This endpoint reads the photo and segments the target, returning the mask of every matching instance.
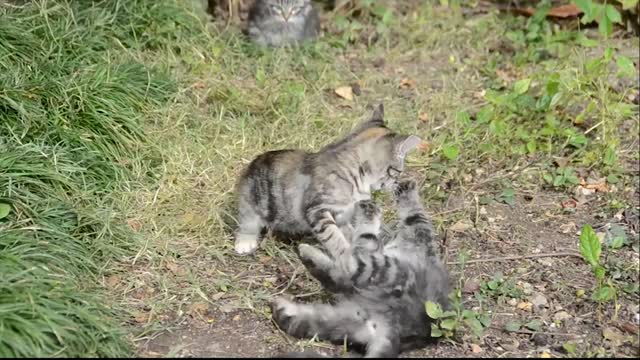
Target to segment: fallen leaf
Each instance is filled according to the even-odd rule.
[[[416,87],[416,83],[415,80],[408,78],[403,78],[400,82],[400,83],[399,87],[402,88],[409,89],[413,89]]]
[[[574,4],[568,4],[552,8],[548,11],[546,15],[547,17],[560,18],[564,19],[565,18],[577,17],[579,15],[583,12]],[[515,8],[511,10],[516,13],[527,16],[533,16],[536,10],[530,6],[526,8]]]
[[[203,82],[199,81],[195,83],[192,86],[197,89],[202,89],[206,87],[206,84]]]
[[[637,335],[639,330],[637,325],[634,325],[628,322],[623,322],[625,323],[619,323],[618,326],[621,330],[625,331],[632,334]]]
[[[269,256],[260,256],[259,258],[259,262],[263,264],[267,264],[267,263],[271,262],[272,258]]]
[[[449,228],[450,231],[459,232],[463,232],[473,227],[473,225],[470,221],[466,220],[460,220],[450,227]]]
[[[241,318],[242,317],[238,314],[239,315],[235,315],[232,320],[235,321],[239,321]]]
[[[135,219],[129,219],[128,218],[127,223],[132,230],[136,232],[137,232],[142,228],[142,224],[139,220]]]
[[[479,345],[475,344],[471,344],[471,348],[472,352],[477,354],[482,352],[483,351],[481,347]]]
[[[121,280],[120,276],[116,275],[112,275],[106,278],[106,283],[108,287],[113,288],[117,286],[121,281]]]
[[[606,178],[600,178],[602,179],[595,180],[581,181],[581,186],[587,189],[592,190],[599,192],[609,192],[609,189],[606,182]]]
[[[525,311],[530,312],[532,311],[533,305],[532,303],[525,301],[523,301],[517,304],[517,309]]]
[[[340,87],[339,87],[334,90],[336,95],[340,97],[349,101],[353,101],[353,91],[351,86],[342,86]]]
[[[575,17],[581,14],[583,12],[574,4],[568,4],[552,8],[547,14],[548,17],[564,18]]]
[[[571,318],[572,316],[568,313],[565,311],[561,311],[554,314],[553,319],[556,321],[563,321]]]
[[[192,303],[189,307],[189,313],[192,314],[198,314],[203,315],[209,310],[209,306],[207,303],[203,302],[194,302],[196,303]]]
[[[464,285],[462,291],[462,292],[467,294],[474,293],[478,291],[479,291],[480,287],[479,283],[475,280],[467,280]]]
[[[429,118],[427,113],[425,112],[420,112],[418,116],[418,120],[422,122],[427,122]]]
[[[562,202],[561,203],[561,207],[564,209],[569,208],[577,208],[577,201],[571,198],[560,201]]]
[[[551,354],[549,352],[545,351],[544,350],[540,356],[542,358],[551,358]]]

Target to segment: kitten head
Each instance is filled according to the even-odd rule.
[[[309,0],[264,0],[263,5],[268,13],[275,18],[283,22],[288,22],[292,19],[299,16],[303,16],[305,10],[309,5]]]
[[[369,174],[368,178],[372,180],[371,187],[371,191],[381,190],[388,191],[393,190],[397,184],[400,175],[404,170],[405,158],[408,152],[415,148],[421,142],[420,138],[414,135],[402,135],[394,132],[387,128],[384,119],[384,112],[383,105],[381,104],[374,109],[371,119],[359,126],[352,137],[353,142],[358,143],[360,158],[364,160],[362,164],[364,172]]]

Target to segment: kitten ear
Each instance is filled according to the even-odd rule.
[[[396,155],[400,160],[404,160],[407,153],[416,147],[420,144],[422,140],[418,136],[412,135],[407,136],[401,136],[398,141],[396,147]]]

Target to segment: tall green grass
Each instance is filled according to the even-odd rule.
[[[165,70],[150,67],[139,61],[141,54],[181,45],[180,41],[201,33],[202,24],[176,1],[131,1],[36,1],[21,5],[0,6],[0,206],[10,211],[0,219],[0,357],[87,356],[113,357],[130,355],[130,345],[118,323],[121,316],[108,302],[97,281],[102,268],[109,261],[131,253],[136,245],[130,234],[114,220],[110,210],[114,205],[109,194],[132,177],[127,164],[146,161],[139,158],[145,138],[142,123],[147,112],[163,106],[175,91],[175,82]]]

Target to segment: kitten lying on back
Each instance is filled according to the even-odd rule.
[[[351,244],[346,241],[327,248],[328,255],[316,247],[305,244],[299,245],[300,256],[307,269],[325,288],[334,293],[337,304],[303,304],[291,302],[283,297],[276,298],[272,305],[272,315],[279,327],[289,334],[301,338],[318,338],[340,344],[346,339],[349,344],[363,351],[366,357],[397,357],[400,352],[424,346],[429,341],[431,320],[426,313],[425,304],[427,300],[439,303],[444,309],[448,308],[449,281],[447,272],[437,253],[434,235],[430,219],[423,208],[414,182],[401,182],[395,192],[399,222],[397,227],[383,245],[379,235],[381,211],[372,201],[360,201],[356,206],[352,222],[355,227]],[[303,353],[289,353],[286,357],[318,357],[312,351]]]
[[[294,45],[303,41],[313,39],[317,36],[320,31],[320,20],[317,12],[313,7],[310,0],[256,0],[249,12],[248,36],[256,43],[263,46],[272,46],[277,47],[287,45]]]
[[[238,254],[249,254],[256,250],[263,232],[268,228],[280,233],[296,235],[312,234],[325,245],[344,241],[344,237],[338,226],[349,223],[354,203],[359,200],[370,199],[373,190],[390,190],[396,184],[397,178],[403,170],[405,154],[420,143],[419,137],[397,134],[386,127],[383,118],[383,106],[379,105],[374,111],[371,119],[363,123],[344,138],[325,147],[315,154],[299,150],[284,150],[270,151],[260,155],[251,162],[241,176],[237,186],[239,212],[238,217],[239,226],[235,234],[235,249]]]

